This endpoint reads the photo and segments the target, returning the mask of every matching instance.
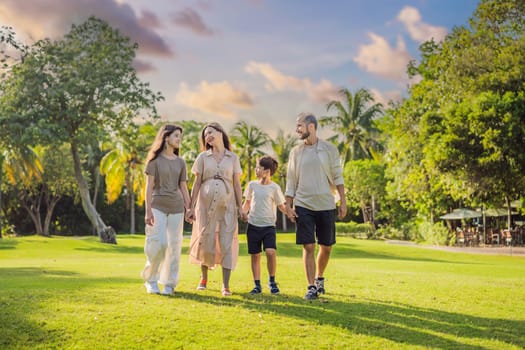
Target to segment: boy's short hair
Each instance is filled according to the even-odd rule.
[[[259,158],[258,162],[259,166],[260,166],[266,170],[270,169],[270,174],[272,175],[276,172],[278,165],[278,163],[273,157],[269,156],[264,156],[260,158]]]

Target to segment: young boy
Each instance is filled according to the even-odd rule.
[[[260,280],[260,274],[261,246],[263,246],[266,253],[269,278],[269,286],[271,294],[279,294],[280,291],[275,280],[276,266],[276,207],[286,214],[285,198],[279,186],[275,183],[271,181],[271,177],[276,171],[278,164],[276,160],[269,156],[264,156],[258,160],[255,172],[258,180],[249,182],[244,193],[245,201],[243,205],[244,212],[248,212],[248,222],[247,233],[248,251],[251,256],[251,267],[255,285],[250,294],[260,294],[262,291]]]

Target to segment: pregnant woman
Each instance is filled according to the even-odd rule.
[[[220,124],[216,123],[210,123],[205,126],[201,133],[201,146],[203,150],[198,156],[192,168],[195,178],[192,190],[190,209],[187,214],[188,221],[193,222],[192,237],[190,243],[190,262],[200,264],[201,268],[201,278],[197,290],[203,290],[207,289],[208,270],[213,268],[218,264],[222,266],[222,296],[231,296],[229,284],[231,271],[235,268],[238,256],[238,214],[243,220],[246,216],[242,208],[242,199],[240,181],[240,176],[242,172],[238,156],[231,151],[231,144],[228,136]]]

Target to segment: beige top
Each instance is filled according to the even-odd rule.
[[[277,206],[285,203],[285,199],[280,187],[276,183],[272,182],[268,184],[261,184],[260,181],[255,180],[248,183],[248,185],[244,193],[244,197],[248,200],[250,200],[250,208],[248,218],[248,222],[252,225],[260,227],[275,226]]]
[[[169,159],[160,154],[158,157],[148,163],[146,167],[145,173],[154,177],[152,200],[151,207],[159,210],[167,214],[184,213],[184,202],[181,190],[179,184],[183,181],[187,181],[186,163],[182,158],[178,157],[174,159]]]
[[[319,138],[315,145],[309,145],[301,144],[293,148],[290,154],[288,165],[286,191],[285,195],[294,198],[294,204],[315,211],[336,209],[334,194],[335,186],[344,184],[338,150],[334,145]]]

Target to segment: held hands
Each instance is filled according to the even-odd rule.
[[[193,224],[193,223],[195,219],[195,210],[193,209],[187,209],[185,215],[185,219],[188,223]]]
[[[238,213],[239,217],[242,221],[247,222],[248,220],[248,214],[244,211],[245,210],[241,207],[238,208]]]
[[[296,221],[297,216],[298,216],[293,208],[287,205],[286,206],[286,215],[291,222],[295,223]]]

